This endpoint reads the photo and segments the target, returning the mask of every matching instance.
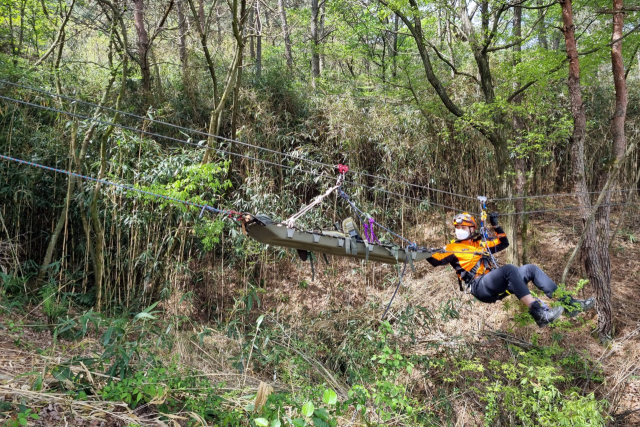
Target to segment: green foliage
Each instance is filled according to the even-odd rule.
[[[39,415],[32,409],[28,409],[23,405],[19,405],[23,408],[16,413],[16,419],[11,419],[4,424],[7,427],[23,427],[28,425],[29,421],[36,420],[40,419]]]
[[[579,389],[571,385],[574,370],[561,371],[561,366],[572,367],[579,361],[584,372],[593,371],[595,367],[574,353],[567,354],[557,344],[550,347],[538,347],[527,352],[514,347],[515,359],[507,361],[491,360],[487,363],[478,359],[456,361],[457,367],[450,372],[449,380],[475,392],[481,401],[485,402],[485,426],[491,426],[498,422],[504,422],[526,426],[605,426],[608,419],[606,412],[608,401],[598,400],[593,393],[580,393]]]

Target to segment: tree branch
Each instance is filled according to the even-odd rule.
[[[424,41],[425,39],[422,32],[420,16],[418,16],[419,9],[415,0],[409,0],[414,12],[414,23],[395,5],[391,5],[387,0],[379,0],[381,4],[391,9],[407,26],[416,42],[423,64],[427,79],[438,95],[447,109],[456,116],[460,117],[464,115],[464,111],[454,103],[447,93],[445,88],[434,72],[428,52]]]
[[[540,79],[535,79],[528,82],[510,95],[507,100],[510,104],[516,97],[525,91]],[[566,57],[559,65],[553,68],[544,74],[551,74],[560,70],[568,60]]]
[[[511,43],[505,44],[507,45],[497,46],[486,49],[487,52],[495,52],[495,51],[507,49],[520,44],[529,38],[532,34],[536,27],[540,22],[542,20],[546,17],[547,9],[531,26],[528,33],[523,37],[521,37],[517,40]]]
[[[635,32],[640,28],[640,24],[638,24],[632,29],[628,32],[619,38],[608,43],[608,44],[594,48],[588,51],[582,52],[580,52],[577,54],[582,56],[597,52],[599,50],[606,47],[610,47],[617,42],[622,40]]]
[[[631,62],[627,68],[626,72],[625,73],[625,81],[630,71],[633,67],[633,64],[637,62],[636,60],[636,56],[640,48],[640,44],[638,44],[635,49],[633,54],[631,56]]]
[[[150,38],[148,44],[150,46],[159,33],[163,26],[166,20],[168,15],[172,8],[174,3],[174,0],[170,0],[170,2],[161,20],[158,25],[154,31],[153,35]]]
[[[476,77],[470,74],[463,72],[458,71],[456,67],[452,64],[452,62],[445,57],[436,47],[436,46],[431,43],[427,41],[426,43],[431,47],[439,58],[446,64],[451,68],[455,75],[459,75],[468,77],[475,81],[479,86],[480,83]]]
[[[497,31],[501,15],[507,10],[511,7],[506,4],[502,4],[499,8],[495,15],[493,24],[492,29],[485,41],[483,45],[483,50],[486,52],[489,46],[497,33]]]
[[[601,14],[612,14],[630,12],[640,11],[640,6],[628,6],[620,9],[601,9],[596,11],[596,13]]]

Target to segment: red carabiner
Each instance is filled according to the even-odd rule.
[[[347,165],[339,164],[338,165],[338,169],[339,173],[343,175],[347,173],[349,169]]]

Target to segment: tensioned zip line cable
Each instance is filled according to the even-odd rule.
[[[100,106],[93,103],[31,87],[15,83],[0,79],[0,83],[33,91],[44,94],[51,97],[56,97],[83,104],[114,112],[118,114],[167,126],[180,130],[186,131],[228,142],[245,146],[272,153],[277,155],[291,158],[298,161],[302,161],[326,167],[332,167],[336,166],[313,160],[296,156],[237,140],[215,135],[205,132],[185,127],[122,111],[109,107]],[[352,171],[352,173],[376,179],[380,179],[399,184],[464,198],[475,200],[475,197],[455,193],[430,187],[414,184],[377,175],[369,174],[364,172]]]
[[[585,192],[564,193],[550,194],[541,195],[521,196],[512,197],[496,198],[489,198],[486,200],[491,201],[517,200],[526,199],[546,198],[557,197],[564,197],[577,195],[582,194],[598,194],[602,191],[587,191]],[[638,191],[638,188],[630,188],[628,189],[609,190],[609,192],[614,193],[623,192]]]
[[[201,131],[127,112],[89,102],[63,95],[56,94],[45,90],[23,85],[0,79],[0,83],[40,93],[52,97],[62,98],[70,101],[74,103],[78,103],[114,112],[122,115],[163,125],[177,129],[194,133],[205,136],[210,136],[219,140],[233,143],[257,149],[296,160],[327,167],[335,167],[332,165],[284,153],[264,147],[262,147],[241,141],[214,135]],[[387,181],[449,195],[475,200],[475,197],[460,194],[448,191],[420,185],[381,176],[369,174],[364,172],[352,171],[354,174]],[[488,201],[498,201],[543,198],[570,196],[581,194],[597,194],[601,192],[592,190],[591,192],[582,192],[564,193],[540,195],[493,198],[488,198]],[[628,189],[610,190],[614,192],[638,191],[637,188]],[[400,197],[411,198],[397,193],[389,193]],[[455,208],[431,203],[436,206],[445,207],[455,210]],[[237,154],[241,157],[251,158],[260,161],[260,159],[244,156]],[[157,136],[172,139],[167,137],[157,134],[150,134]],[[232,153],[221,150],[218,151],[236,155],[236,153]],[[126,127],[115,124],[114,125],[127,129],[131,129]],[[46,108],[36,104],[26,104]],[[523,214],[529,212],[511,213],[514,214]],[[373,188],[359,184],[355,184],[368,188]],[[314,174],[310,171],[304,172]],[[316,175],[326,177],[323,175],[315,174]],[[271,164],[275,163],[264,161]],[[87,118],[82,115],[81,118]],[[72,113],[64,112],[71,115]],[[144,132],[139,130],[135,131]]]
[[[334,177],[303,169],[289,166],[259,158],[245,155],[207,146],[200,145],[196,143],[143,130],[124,125],[71,112],[51,107],[44,106],[37,104],[0,95],[0,99],[23,104],[45,110],[67,115],[78,118],[95,121],[102,124],[109,125],[139,133],[193,146],[200,149],[207,149],[222,153],[265,163],[271,165],[317,176],[326,179],[336,179]],[[407,199],[418,201],[422,203],[426,202],[431,205],[455,211],[460,209],[453,207],[432,202],[431,201],[405,195],[380,188],[376,188],[352,181],[346,180],[344,182],[357,186]],[[336,165],[326,165],[334,169]]]
[[[11,161],[21,164],[40,168],[46,170],[64,174],[82,179],[101,183],[107,185],[114,186],[122,189],[152,196],[167,200],[184,204],[184,205],[196,207],[201,209],[200,216],[207,210],[217,213],[223,213],[231,216],[240,214],[238,212],[222,210],[211,206],[187,201],[160,194],[155,193],[126,185],[113,182],[102,179],[91,177],[60,169],[51,167],[28,161],[0,154],[0,159]]]
[[[289,166],[259,158],[245,155],[221,149],[202,145],[192,142],[116,123],[59,109],[8,97],[0,95],[1,99],[26,105],[45,110],[67,115],[78,118],[94,121],[102,124],[109,125],[139,133],[193,146],[200,149],[206,149],[238,157],[261,162],[270,165],[292,170],[298,172],[306,173],[317,176],[321,178],[334,180],[334,177],[327,175],[295,167]],[[412,200],[455,211],[461,209],[445,205],[383,189],[369,186],[353,181],[345,180],[344,182],[374,191],[377,191],[402,198]],[[500,216],[504,216],[567,210],[577,210],[581,207],[569,207],[567,208],[560,208],[517,212],[501,213]],[[613,206],[632,205],[636,203],[621,203],[617,204],[601,205],[602,206]],[[301,160],[299,158],[274,151],[277,154],[281,154],[296,160]],[[558,195],[567,196],[581,193],[565,193]],[[333,168],[336,166],[315,162],[328,167]],[[104,107],[97,107],[109,110],[118,111]],[[528,196],[531,197],[547,197],[544,195],[539,196]],[[493,201],[506,199],[487,199]],[[444,192],[449,194],[456,195],[456,193]],[[470,196],[466,196],[460,195],[466,198],[471,198]],[[442,190],[435,190],[433,191],[445,192]],[[617,191],[630,191],[628,190],[614,190]],[[427,186],[422,188],[429,189]],[[476,212],[470,212],[476,215]]]

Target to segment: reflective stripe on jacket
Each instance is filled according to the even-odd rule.
[[[503,227],[495,227],[496,237],[491,240],[487,240],[486,247],[480,239],[470,239],[462,241],[455,241],[445,246],[442,252],[434,253],[428,260],[432,266],[438,266],[450,264],[456,271],[460,278],[463,271],[471,272],[481,259],[483,253],[487,250],[492,253],[496,253],[508,247],[509,243],[508,239],[502,228]],[[482,262],[476,272],[476,277],[483,275],[488,271]]]

